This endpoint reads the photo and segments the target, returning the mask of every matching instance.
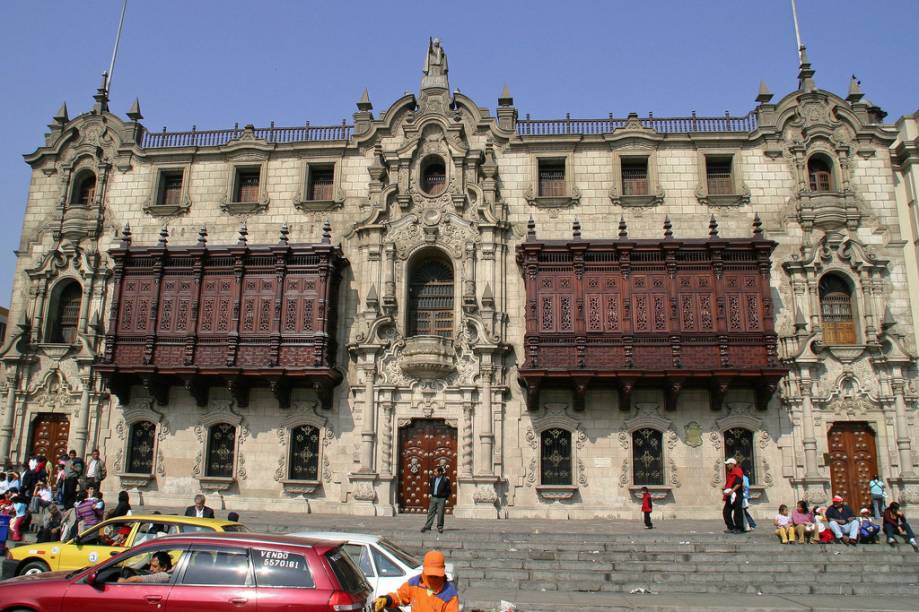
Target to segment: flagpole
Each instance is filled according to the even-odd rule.
[[[113,77],[116,59],[123,27],[127,3],[127,0],[123,0],[122,10],[121,11],[118,29],[116,35],[110,66],[106,80],[106,93],[110,96],[111,81]]]
[[[800,63],[801,55],[801,51],[802,45],[800,33],[799,26],[797,11],[797,5],[796,0],[791,0],[791,4],[797,47],[798,59]]]

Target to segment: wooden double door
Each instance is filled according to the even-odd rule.
[[[832,425],[828,433],[829,461],[833,495],[841,495],[856,515],[860,508],[871,508],[871,498],[868,483],[878,473],[877,464],[877,455],[875,435],[866,422],[837,422]]]
[[[441,420],[431,419],[418,419],[399,429],[399,477],[398,500],[399,511],[405,513],[426,513],[430,502],[429,490],[429,480],[433,475],[434,468],[438,465],[443,467],[453,486],[451,495],[447,502],[447,512],[451,512],[456,502],[457,446],[457,430]]]
[[[54,464],[61,455],[68,453],[69,421],[69,416],[61,414],[39,413],[33,422],[31,439],[28,449],[29,457],[37,455],[43,455]]]

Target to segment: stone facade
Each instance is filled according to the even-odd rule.
[[[825,501],[841,464],[855,474],[873,461],[895,498],[919,504],[916,449],[915,327],[909,288],[917,291],[915,246],[906,254],[903,206],[915,199],[915,119],[904,119],[898,132],[853,84],[846,99],[816,87],[805,53],[797,89],[775,103],[763,85],[754,112],[743,118],[522,121],[506,89],[494,115],[448,85],[446,55],[433,40],[419,94],[406,94],[376,118],[366,92],[350,126],[166,134],[146,133],[137,103],[124,119],[109,112],[105,89],[99,89],[93,110],[70,120],[65,106],[55,117],[43,146],[25,157],[33,171],[18,257],[8,337],[2,352],[6,399],[0,424],[0,455],[8,462],[23,461],[50,415],[65,415],[67,444],[84,453],[97,446],[110,463],[106,492],[128,487],[149,503],[183,503],[202,489],[227,508],[389,515],[411,505],[410,476],[431,466],[408,458],[404,434],[413,424],[430,420],[456,429],[454,443],[435,451],[457,480],[456,515],[474,517],[637,517],[636,431],[660,431],[661,482],[651,487],[663,516],[710,516],[720,504],[727,431],[746,429],[755,477],[753,510],[765,515],[798,498]],[[523,360],[526,313],[524,277],[514,258],[532,216],[540,239],[569,240],[576,220],[585,239],[616,239],[622,216],[632,238],[661,238],[666,217],[676,239],[707,237],[713,214],[722,238],[748,237],[757,212],[766,236],[777,243],[770,276],[779,356],[788,374],[764,407],[749,387],[726,388],[719,403],[704,389],[686,389],[669,411],[663,389],[637,388],[624,407],[615,389],[591,385],[577,410],[573,389],[547,387],[530,407],[516,372]],[[336,302],[337,367],[345,378],[325,399],[308,387],[293,387],[288,408],[267,388],[253,386],[244,406],[230,387],[212,387],[204,405],[179,383],[157,399],[139,384],[122,405],[96,364],[105,360],[106,334],[116,334],[112,250],[129,224],[134,246],[154,247],[167,226],[169,247],[191,247],[205,224],[208,245],[237,245],[242,222],[248,245],[274,245],[285,223],[291,244],[320,243],[325,220],[347,260]],[[412,335],[412,277],[430,259],[453,269],[450,334]],[[828,274],[840,279],[850,293],[854,336],[845,341],[831,339],[822,299]],[[876,457],[834,456],[831,429],[840,422],[858,425],[876,444]],[[563,486],[545,484],[543,433],[552,431],[570,439]],[[292,431],[302,426],[319,437],[309,446],[314,478],[291,478]],[[82,291],[72,339],[55,339],[65,285],[74,280]],[[212,427],[222,423],[233,431],[228,475],[211,478]],[[138,422],[153,426],[143,471],[129,461]],[[628,161],[644,160],[646,188],[637,193],[626,187]],[[714,189],[706,167],[713,160],[729,160],[729,184]],[[547,195],[539,177],[548,161],[561,173],[557,191]],[[830,187],[810,185],[817,156],[827,165]],[[162,198],[168,177],[181,177],[174,197]],[[95,190],[80,202],[82,179],[94,175]],[[240,181],[254,175],[255,191],[240,197]],[[326,180],[319,198],[314,178]]]

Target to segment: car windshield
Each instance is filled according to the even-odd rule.
[[[381,539],[378,543],[381,548],[394,557],[407,567],[412,568],[420,567],[422,563],[419,559],[401,549],[396,545],[385,539]]]

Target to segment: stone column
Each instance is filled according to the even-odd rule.
[[[492,402],[492,377],[493,369],[491,365],[485,366],[480,367],[480,375],[483,383],[482,394],[482,409],[483,417],[480,422],[482,426],[479,436],[479,455],[481,459],[479,470],[482,475],[489,476],[493,475],[493,452],[494,444]]]
[[[817,280],[813,271],[809,270],[807,273],[807,290],[810,303],[810,311],[811,329],[813,330],[821,325],[821,311],[819,297],[819,292]]]
[[[92,287],[90,282],[88,279],[84,279],[82,286],[82,299],[80,307],[78,322],[78,331],[81,333],[86,333],[87,329],[87,322],[89,314],[90,305],[92,300]]]
[[[464,398],[463,407],[463,415],[462,444],[460,460],[460,478],[471,478],[473,470],[473,404],[470,398]]]
[[[895,411],[896,439],[900,465],[900,479],[912,479],[918,477],[913,468],[911,448],[911,441],[909,435],[906,402],[904,394],[905,381],[899,375],[893,379],[891,384],[895,399]]]
[[[805,459],[805,480],[819,479],[817,455],[817,442],[815,433],[812,404],[812,382],[808,371],[803,369],[799,383],[802,400],[802,418],[803,440]]]
[[[375,424],[375,407],[374,370],[373,364],[364,364],[362,369],[365,377],[365,391],[364,404],[362,412],[361,435],[360,466],[359,471],[368,473],[373,472],[376,435]]]
[[[82,387],[80,411],[74,436],[75,449],[79,457],[84,457],[86,454],[86,444],[88,436],[89,422],[89,408],[91,391],[92,377],[89,373],[80,377]]]
[[[395,302],[395,282],[394,278],[395,258],[395,246],[391,243],[387,243],[384,248],[385,257],[384,268],[384,305],[391,307]]]
[[[868,272],[863,268],[859,273],[859,285],[864,311],[863,316],[865,324],[864,333],[864,342],[868,343],[877,341],[876,334],[877,332],[875,323],[876,319],[875,306],[871,280]]]
[[[6,466],[11,466],[10,453],[14,420],[16,409],[16,393],[17,379],[15,368],[13,368],[13,373],[7,375],[7,393],[5,410],[0,428],[0,460]]]
[[[381,401],[383,431],[381,445],[382,458],[381,479],[392,479],[392,454],[393,432],[392,422],[393,416],[393,403],[391,400]]]

